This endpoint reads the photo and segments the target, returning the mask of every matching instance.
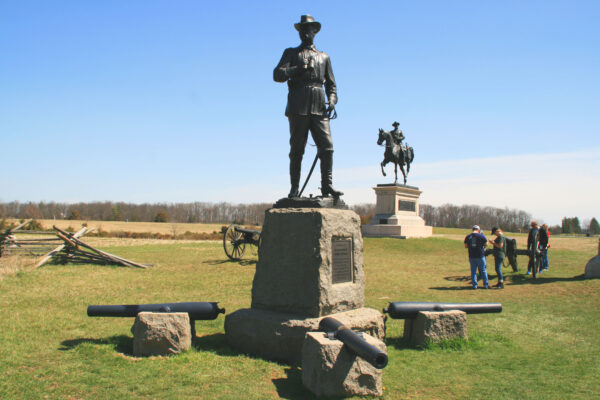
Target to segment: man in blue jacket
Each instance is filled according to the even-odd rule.
[[[471,271],[471,282],[474,290],[478,288],[477,270],[478,270],[483,279],[484,289],[489,289],[489,283],[486,269],[485,248],[488,241],[484,235],[480,232],[480,228],[477,224],[472,227],[472,233],[466,236],[464,243],[465,246],[468,250],[469,259]]]

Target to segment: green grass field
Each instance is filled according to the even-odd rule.
[[[197,343],[192,351],[178,356],[137,359],[132,357],[131,318],[88,318],[85,311],[89,304],[115,304],[192,301],[217,301],[230,312],[249,306],[256,256],[247,257],[240,263],[227,261],[220,243],[142,243],[119,247],[112,238],[108,247],[96,242],[102,249],[139,262],[156,264],[147,270],[88,265],[49,265],[37,270],[28,269],[22,261],[1,261],[0,281],[0,398],[5,399],[266,399],[270,398],[309,399],[314,397],[301,385],[301,371],[297,368],[245,356],[228,347],[225,340],[222,315],[215,321],[197,321]],[[468,290],[468,263],[459,233],[453,236],[409,240],[365,239],[366,306],[379,310],[390,301],[502,302],[504,309],[501,314],[473,315],[468,318],[469,340],[434,345],[424,349],[413,348],[401,341],[403,321],[387,320],[388,367],[383,370],[384,399],[565,399],[590,399],[600,397],[600,280],[584,280],[582,276],[586,262],[596,254],[597,238],[577,238],[561,244],[558,237],[550,254],[550,270],[535,281],[523,275],[505,270],[507,284],[504,290]]]

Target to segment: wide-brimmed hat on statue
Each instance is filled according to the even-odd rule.
[[[319,32],[321,28],[321,24],[319,22],[315,21],[313,16],[306,14],[308,15],[302,15],[301,17],[301,21],[298,23],[294,24],[296,30],[300,31],[302,28],[311,25],[315,27],[316,28],[316,32],[315,33]]]

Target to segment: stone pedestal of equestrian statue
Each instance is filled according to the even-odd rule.
[[[419,210],[420,206],[419,197],[422,192],[416,187],[406,185],[390,184],[378,184],[374,189],[377,197],[376,208],[376,215],[371,219],[370,224],[362,226],[362,234],[366,237],[422,238],[432,236],[432,226],[425,226],[425,222],[419,215]]]

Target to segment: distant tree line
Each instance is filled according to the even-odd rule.
[[[600,234],[600,226],[597,219],[593,218],[589,221],[585,221],[582,223],[579,222],[579,218],[575,217],[570,218],[564,217],[562,220],[559,232],[561,233],[570,234],[586,233],[592,235],[596,235]]]
[[[575,234],[586,233],[594,235],[600,234],[600,225],[596,218],[592,218],[589,222],[585,221],[581,224],[578,217],[571,217],[573,218],[564,217],[561,222],[560,232],[566,234]]]
[[[158,222],[217,223],[263,224],[265,212],[273,203],[235,204],[225,202],[215,203],[206,202],[137,204],[121,202],[95,202],[83,203],[31,202],[23,203],[15,201],[0,204],[0,217],[47,219],[96,220],[107,221]],[[493,226],[500,226],[503,230],[512,232],[527,230],[532,219],[531,214],[521,210],[505,208],[484,207],[476,205],[458,205],[446,204],[437,207],[421,203],[420,214],[428,226],[438,227],[469,228],[476,223],[484,229],[489,229]],[[600,234],[600,226],[595,218],[582,225],[577,217],[570,218],[564,217],[560,226],[549,227],[553,233],[581,233]],[[362,224],[368,223],[375,213],[375,204],[365,203],[350,207],[360,215]]]
[[[572,233],[577,234],[582,233],[582,231],[579,219],[578,217],[570,218],[564,217],[561,222],[561,233],[569,234]]]
[[[223,223],[234,222],[242,224],[262,224],[264,217],[264,211],[272,206],[272,203],[238,204],[233,204],[225,202],[217,203],[200,202],[186,203],[171,203],[137,204],[121,202],[95,202],[70,204],[53,202],[25,203],[15,201],[7,203],[0,203],[0,216],[18,218],[90,220],[146,222],[178,222],[201,223]]]
[[[592,234],[600,234],[600,225],[596,218],[592,218],[589,225],[589,233]]]
[[[470,228],[475,224],[479,225],[482,229],[490,229],[494,226],[498,226],[505,231],[514,232],[519,232],[528,226],[532,218],[531,214],[521,210],[505,208],[485,207],[474,205],[464,205],[460,206],[449,204],[445,204],[437,207],[425,204],[422,204],[420,208],[420,214],[427,224],[436,227],[465,228]]]

